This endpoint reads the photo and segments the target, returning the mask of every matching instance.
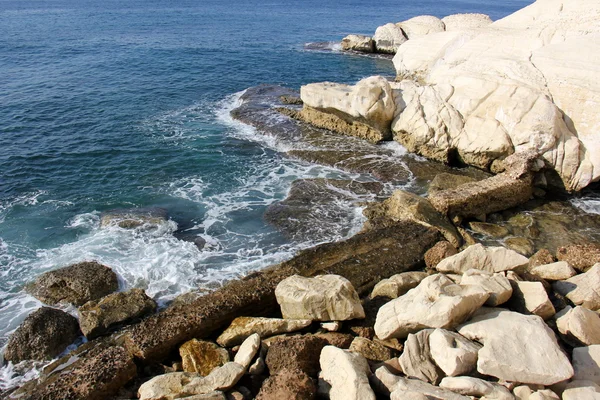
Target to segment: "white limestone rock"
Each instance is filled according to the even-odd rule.
[[[478,353],[482,346],[467,339],[457,333],[442,329],[435,329],[433,333],[429,336],[429,348],[431,353],[431,357],[447,376],[457,376],[467,374],[476,368]]]
[[[461,14],[453,14],[442,18],[442,22],[444,23],[446,31],[462,31],[470,29],[476,29],[485,28],[493,22],[489,16],[485,14],[475,13],[465,13]]]
[[[442,274],[437,274],[425,278],[416,288],[412,289],[404,295],[387,303],[379,309],[374,327],[377,337],[384,340],[390,338],[405,338],[410,334],[426,328],[452,328],[468,319],[489,297],[488,293],[480,287],[472,285],[458,285]]]
[[[414,378],[437,385],[443,377],[444,373],[436,364],[432,358],[429,339],[433,329],[425,329],[415,334],[409,334],[407,339],[404,344],[404,350],[402,354],[399,358],[399,363],[402,370],[405,375],[410,378]]]
[[[377,28],[373,37],[376,51],[380,53],[384,53],[395,54],[400,46],[408,40],[400,27],[393,23],[389,23]]]
[[[195,378],[199,377],[198,373],[184,372],[175,372],[156,376],[143,384],[142,384],[138,390],[138,397],[142,400],[160,400],[165,399],[169,400],[174,399],[177,394],[183,392],[185,386],[191,382]]]
[[[591,381],[600,386],[600,345],[590,345],[592,346],[573,348],[573,361],[574,375],[573,380],[580,380]]]
[[[242,344],[239,349],[234,358],[234,362],[235,362],[243,366],[247,370],[256,355],[261,345],[261,340],[259,335],[255,333],[248,337]]]
[[[325,275],[309,278],[294,275],[281,281],[277,286],[275,292],[276,298],[281,308],[282,315],[287,319],[308,319],[320,321],[338,321],[365,318],[365,314],[357,293],[350,282],[346,279],[337,275]]]
[[[570,278],[576,275],[578,273],[567,262],[563,261],[553,263],[534,267],[529,269],[529,273],[546,280],[554,281],[565,280]]]
[[[454,273],[461,274],[471,269],[481,270],[493,273],[511,270],[528,264],[528,259],[515,251],[507,249],[503,247],[486,247],[481,244],[476,244],[468,247],[460,253],[442,260],[436,267],[438,271],[446,273]]]
[[[600,294],[597,290],[600,285],[600,263],[595,265],[585,273],[577,275],[564,281],[558,281],[553,284],[553,287],[555,291],[565,296],[575,304],[580,305],[591,310],[595,311],[600,309]]]
[[[473,377],[462,376],[460,377],[447,377],[442,380],[439,387],[464,395],[480,397],[485,396],[486,399],[505,400],[514,400],[514,397],[507,388],[501,385],[497,384]]]
[[[411,289],[417,286],[422,280],[428,276],[427,273],[419,271],[411,271],[394,275],[390,278],[381,280],[380,282],[376,284],[370,296],[372,298],[379,296],[389,297],[393,299],[397,298],[403,295]]]
[[[516,399],[517,400],[560,400],[560,397],[550,389],[544,389],[536,391],[525,385],[521,385],[513,389],[513,393]]]
[[[566,388],[562,395],[562,400],[600,400],[600,386],[595,383],[590,381],[580,380],[576,380],[567,384]]]
[[[499,273],[494,274],[484,271],[471,269],[464,273],[461,279],[461,284],[466,285],[477,285],[481,287],[489,293],[489,297],[485,304],[487,306],[494,307],[503,304],[509,300],[513,293],[513,289],[508,278]]]
[[[546,320],[552,317],[556,312],[542,283],[540,282],[518,281],[512,281],[513,291],[513,295],[511,299],[511,305],[515,307],[520,312],[537,315]]]
[[[213,391],[226,391],[232,388],[242,377],[246,371],[246,367],[236,362],[229,362],[222,366],[213,370],[210,374],[205,377],[197,378],[192,379],[184,388],[185,393],[194,394],[202,394],[209,393]]]
[[[529,316],[502,309],[482,309],[474,318],[457,329],[459,333],[469,339],[482,343],[483,347],[478,354],[477,371],[483,374],[493,376],[503,380],[532,384],[549,385],[566,380],[572,377],[574,373],[573,368],[567,357],[562,351],[553,332],[540,317],[533,315]]]
[[[595,312],[580,306],[573,308],[567,307],[556,314],[556,322],[559,332],[571,339],[575,339],[580,343],[586,345],[600,345],[600,316]]]
[[[375,395],[369,384],[368,376],[370,372],[369,366],[366,359],[361,355],[346,351],[333,346],[325,346],[321,352],[320,358],[321,374],[321,378],[331,385],[328,397],[332,400],[375,400]]]
[[[250,336],[255,333],[264,338],[285,333],[289,333],[297,331],[309,326],[313,321],[309,319],[284,319],[274,318],[252,317],[238,317],[232,321],[230,325],[216,340],[222,347],[232,347],[240,344]]]
[[[441,19],[437,17],[429,15],[420,15],[404,21],[397,24],[402,30],[409,40],[434,33],[445,32],[445,26]]]
[[[444,400],[471,400],[470,397],[464,396],[417,379],[411,379],[394,375],[384,366],[378,368],[375,372],[374,382],[382,386],[385,390],[391,394],[390,398],[393,400],[402,400],[414,392],[423,394],[429,398]]]
[[[343,38],[341,44],[342,50],[351,51],[349,50],[361,52],[372,53],[375,51],[375,42],[371,37],[362,35],[350,34]]]

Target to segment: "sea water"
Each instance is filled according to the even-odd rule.
[[[294,179],[318,177],[367,180],[371,177],[345,173],[336,169],[292,160],[283,154],[290,146],[231,119],[228,112],[237,105],[243,89],[266,82],[297,88],[306,83],[324,81],[353,83],[368,75],[395,75],[390,59],[341,54],[337,43],[350,32],[372,35],[377,26],[424,14],[443,16],[454,13],[483,12],[496,20],[530,3],[525,0],[494,1],[490,0],[331,1],[251,0],[215,1],[90,0],[14,1],[0,0],[0,348],[28,313],[42,305],[23,291],[23,285],[43,272],[83,260],[96,260],[111,267],[119,274],[121,289],[142,287],[162,305],[179,294],[197,288],[209,290],[253,270],[290,258],[299,249],[314,245],[315,241],[291,242],[262,219],[266,207],[285,198]],[[100,228],[100,214],[108,209],[157,206],[167,209],[171,220],[155,229]],[[353,233],[362,222],[359,208],[327,235],[326,240],[338,240]],[[10,365],[0,370],[0,390],[36,375],[30,373],[23,379]],[[174,236],[179,231],[204,238],[208,244],[203,250]],[[315,42],[332,43],[311,51]]]

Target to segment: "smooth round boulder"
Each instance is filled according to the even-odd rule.
[[[29,315],[11,336],[8,342],[4,355],[5,362],[9,362],[18,363],[25,360],[32,360],[39,361],[52,359],[61,353],[65,348],[76,340],[80,335],[79,326],[76,318],[60,310],[48,307],[42,307]]]
[[[376,52],[381,53],[395,54],[398,49],[407,39],[400,27],[392,23],[388,23],[388,24],[378,27],[373,38],[375,45]]]

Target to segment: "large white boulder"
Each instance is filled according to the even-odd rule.
[[[573,308],[567,307],[556,315],[556,323],[560,333],[585,345],[600,345],[600,316],[595,312],[580,306]]]
[[[378,338],[385,340],[391,338],[406,338],[408,334],[417,332],[425,328],[453,328],[467,319],[486,302],[489,295],[484,289],[474,285],[458,285],[443,274],[438,274],[427,277],[415,288],[398,298],[389,302],[380,308],[377,314],[375,325],[375,332]]]
[[[321,352],[319,360],[322,372],[321,378],[331,385],[328,397],[332,400],[375,400],[375,395],[369,384],[368,376],[370,371],[367,361],[362,355],[343,350],[333,346],[325,346]]]
[[[403,43],[407,41],[407,39],[400,27],[393,23],[389,23],[377,28],[373,37],[375,44],[375,48],[377,52],[394,54]]]
[[[574,268],[570,266],[567,262],[563,261],[559,261],[559,262],[531,267],[529,270],[530,273],[543,279],[552,281],[563,280],[569,279],[577,274]]]
[[[534,384],[549,385],[566,380],[572,377],[574,373],[573,368],[567,357],[562,351],[553,332],[540,317],[533,315],[529,316],[501,309],[483,309],[473,319],[458,328],[459,333],[469,339],[477,341],[484,345],[478,354],[477,371],[485,375],[491,375],[503,380]]]
[[[578,190],[600,178],[600,142],[594,138],[600,126],[600,116],[596,111],[600,103],[600,82],[595,78],[600,72],[600,3],[593,0],[538,0],[533,4],[483,28],[472,29],[465,36],[455,31],[433,34],[410,40],[399,48],[395,58],[398,77],[419,75],[422,86],[431,87],[433,91],[441,90],[440,95],[414,96],[415,89],[401,90],[399,104],[409,104],[397,117],[394,129],[395,139],[408,145],[409,150],[427,154],[429,149],[446,141],[448,152],[455,152],[464,162],[488,169],[494,160],[502,159],[514,152],[534,150],[544,159],[547,165],[557,171],[567,189]],[[435,105],[427,107],[462,116],[462,125],[455,123],[450,127],[435,123],[436,117],[419,115],[431,97]],[[410,105],[412,101],[421,102],[418,106]],[[423,131],[423,123],[429,128],[428,132]]]
[[[455,255],[442,260],[436,267],[439,272],[461,274],[471,269],[481,270],[493,273],[511,270],[528,264],[528,259],[515,251],[501,247],[486,247],[481,244],[475,244]]]
[[[493,22],[489,16],[485,14],[475,13],[466,13],[462,14],[453,14],[442,18],[446,31],[460,31],[470,29],[477,29],[486,27]]]
[[[456,333],[442,329],[436,329],[429,337],[429,346],[431,357],[447,376],[457,376],[467,374],[473,370],[476,366],[478,355],[481,345],[475,343]]]
[[[434,33],[445,32],[445,24],[437,17],[430,15],[420,15],[422,16],[417,16],[404,21],[397,24],[402,30],[409,40]]]
[[[585,273],[577,275],[564,281],[558,281],[553,284],[554,290],[562,295],[566,296],[570,300],[577,305],[581,305],[587,308],[595,311],[600,309],[600,294],[598,291],[598,287],[600,287],[600,263],[595,265]]]
[[[337,275],[325,275],[309,278],[294,275],[281,281],[277,286],[275,292],[277,301],[280,306],[283,317],[287,319],[307,319],[321,321],[338,321],[365,318],[365,314],[357,293],[350,282],[346,279]]]

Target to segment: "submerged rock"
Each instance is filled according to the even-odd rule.
[[[58,355],[62,352],[80,336],[79,326],[76,318],[60,310],[48,307],[43,307],[30,314],[10,337],[3,355],[5,362],[11,362],[15,364],[25,360],[34,360],[39,361],[46,360],[50,360]]]
[[[79,306],[89,301],[98,299],[111,293],[118,289],[118,283],[117,276],[110,268],[98,263],[94,261],[90,262],[86,261],[66,267],[44,273],[33,282],[29,284],[25,287],[26,291],[41,301],[47,304],[52,305],[59,303],[70,303]]]
[[[143,226],[143,225],[156,226],[166,223],[168,219],[168,215],[167,210],[160,208],[132,208],[128,209],[116,209],[104,212],[100,216],[100,227],[117,226],[127,229],[137,228]]]
[[[347,51],[355,51],[369,53],[373,53],[375,50],[375,42],[372,38],[368,36],[351,34],[344,37],[341,43],[342,50]]]

